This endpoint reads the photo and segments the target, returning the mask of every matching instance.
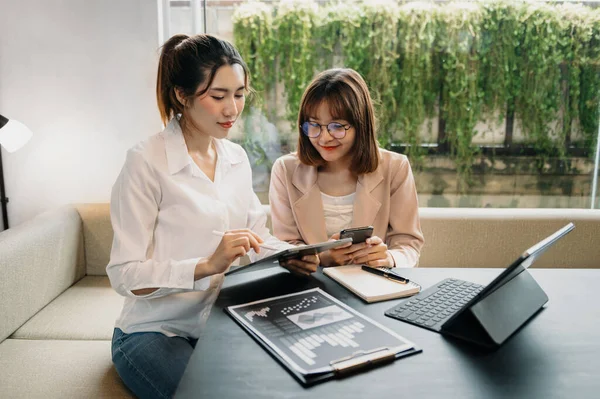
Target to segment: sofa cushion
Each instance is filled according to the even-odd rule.
[[[83,264],[83,251],[80,216],[73,206],[65,206],[42,214],[24,223],[0,233],[0,305],[0,314],[2,318],[0,325],[0,342],[47,304],[84,275]]]
[[[119,315],[123,305],[124,298],[118,294],[111,288],[108,277],[94,276],[87,276],[68,289],[33,317],[13,334],[10,338],[25,339],[85,340],[111,340],[115,321]]]
[[[110,219],[110,207],[108,203],[89,203],[87,204],[78,204],[76,207],[81,216],[83,223],[83,229],[86,265],[86,275],[106,275],[106,267],[109,261],[113,237],[113,231]]]
[[[5,398],[41,398],[45,399],[60,398],[134,398],[121,381],[112,364],[110,341],[73,341],[51,340],[28,340],[8,339],[0,344],[0,378],[1,396]]]

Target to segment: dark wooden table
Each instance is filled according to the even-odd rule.
[[[490,352],[384,316],[384,311],[401,300],[367,304],[320,272],[309,278],[297,278],[277,268],[228,277],[209,319],[206,329],[193,354],[177,391],[176,398],[415,398],[600,398],[600,270],[580,269],[529,269],[550,299],[545,308],[496,351]],[[306,289],[319,287],[366,315],[397,332],[423,349],[422,353],[342,379],[332,380],[307,388],[299,384],[294,378],[223,311],[224,307]],[[500,273],[500,269],[445,269],[415,268],[403,273],[426,288],[447,277],[454,277],[483,284],[487,283]]]

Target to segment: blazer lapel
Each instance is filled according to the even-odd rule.
[[[317,168],[305,165],[299,163],[296,168],[292,176],[292,184],[303,194],[293,204],[293,210],[296,217],[298,228],[304,240],[308,244],[322,242],[328,239],[326,232],[323,208],[320,189],[317,184]]]
[[[376,216],[381,206],[381,202],[372,195],[372,191],[383,181],[383,175],[380,167],[374,172],[361,175],[358,178],[355,201],[353,209],[353,220],[351,226],[356,227],[368,226],[373,224]]]

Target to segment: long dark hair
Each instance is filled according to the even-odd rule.
[[[235,47],[229,42],[210,35],[200,34],[192,36],[177,34],[166,41],[162,47],[158,69],[156,92],[158,106],[162,121],[166,125],[175,115],[183,113],[184,107],[178,100],[175,93],[176,89],[180,90],[186,98],[204,94],[210,87],[217,71],[221,66],[239,64],[244,68],[246,89],[248,89],[249,74],[247,66]],[[206,82],[206,86],[200,93],[196,93],[198,87]]]

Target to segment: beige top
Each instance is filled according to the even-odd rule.
[[[417,266],[421,248],[424,242],[419,219],[417,194],[413,174],[406,156],[380,149],[380,164],[376,171],[358,177],[351,227],[358,227],[370,225],[374,227],[374,234],[382,238],[388,246],[397,267],[412,267]],[[279,157],[272,169],[270,191],[269,195],[274,236],[289,242],[311,244],[325,241],[329,238],[327,234],[321,192],[317,184],[317,168],[301,164],[295,153]]]
[[[327,236],[330,237],[335,233],[349,227],[352,221],[353,213],[353,206],[355,195],[355,193],[343,196],[331,196],[321,192]]]

